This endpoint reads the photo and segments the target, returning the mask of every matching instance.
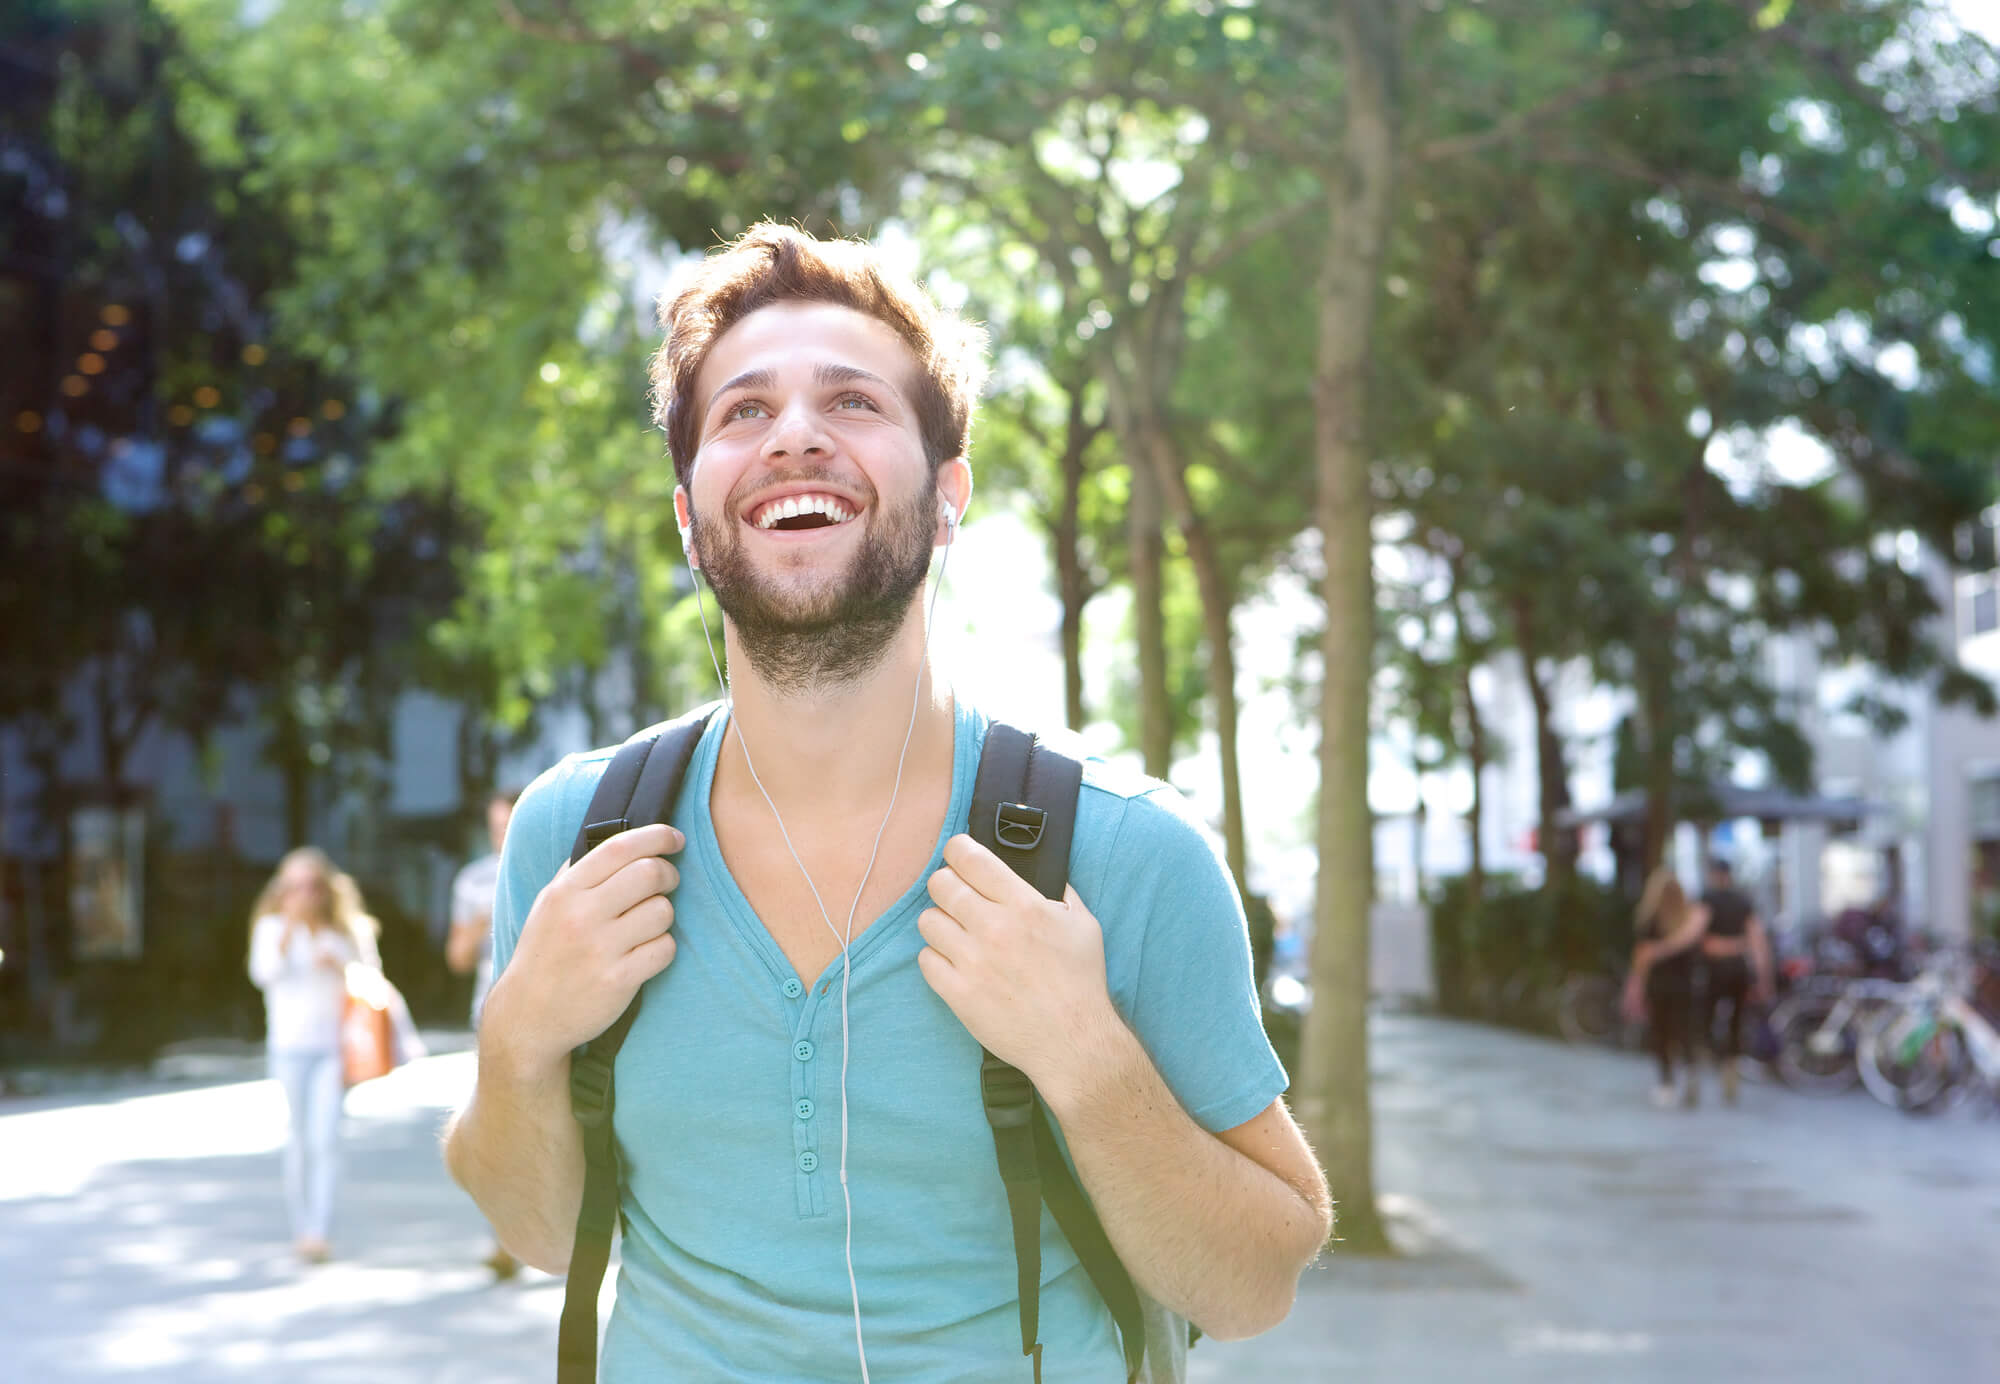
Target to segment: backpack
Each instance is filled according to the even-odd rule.
[[[1044,1108],[1024,1074],[983,1049],[978,1078],[1009,1206],[1018,1275],[1022,1351],[1040,1382],[1042,1347],[1039,1340],[1040,1209],[1045,1203],[1117,1324],[1130,1382],[1141,1378],[1149,1314],[1157,1320],[1161,1309],[1143,1302],[1064,1157]],[[571,1056],[571,1107],[582,1133],[587,1169],[559,1327],[558,1384],[596,1384],[597,1299],[619,1213],[619,1165],[613,1127],[615,1057],[640,1008],[638,995],[617,1021]],[[1019,729],[996,722],[989,726],[975,781],[969,831],[1047,898],[1064,897],[1082,765]],[[600,779],[575,841],[572,864],[611,835],[662,820],[676,798],[694,749],[721,704],[715,703],[644,731],[622,745]]]

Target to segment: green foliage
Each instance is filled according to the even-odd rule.
[[[1610,973],[1622,964],[1631,947],[1631,902],[1617,891],[1576,876],[1556,890],[1524,887],[1517,878],[1488,876],[1481,904],[1475,909],[1466,876],[1441,879],[1429,900],[1432,958],[1439,1007],[1446,1012],[1488,1018],[1502,989],[1519,978],[1531,976],[1544,991],[1575,973]]]
[[[201,740],[252,695],[273,721],[278,758],[312,776],[344,748],[377,746],[387,724],[377,701],[393,647],[418,632],[451,599],[449,553],[461,530],[436,506],[375,501],[365,491],[367,448],[383,422],[337,370],[269,334],[261,310],[287,272],[289,249],[238,178],[202,160],[162,73],[177,38],[141,5],[88,5],[45,12],[8,32],[30,80],[4,111],[9,191],[0,225],[15,290],[0,299],[0,411],[5,560],[0,570],[0,716],[24,731],[39,755],[82,737],[96,744],[110,788],[121,788],[128,757],[147,732],[164,725]]]
[[[1603,680],[1638,692],[1633,751],[1651,763],[1647,782],[1692,784],[1726,774],[1739,750],[1760,751],[1779,780],[1801,785],[1811,776],[1809,746],[1770,682],[1764,651],[1775,633],[1803,635],[1833,661],[1852,660],[1991,705],[1991,690],[1969,685],[1937,641],[1936,604],[1923,575],[1896,558],[1895,535],[1909,530],[1945,552],[1953,529],[1991,500],[2000,422],[1970,399],[1990,392],[1994,317],[1983,233],[1950,206],[1967,192],[1991,200],[1996,184],[1993,53],[1969,40],[1927,55],[1896,78],[1855,79],[1913,19],[1910,6],[1769,8],[1753,32],[1729,6],[1696,5],[1669,16],[1612,6],[1572,11],[1561,42],[1632,55],[1627,71],[1688,74],[1611,92],[1540,121],[1487,158],[1413,168],[1384,314],[1400,350],[1386,361],[1387,428],[1397,503],[1416,523],[1415,544],[1441,561],[1459,561],[1491,624],[1515,634],[1533,628],[1543,657],[1588,659]],[[1781,422],[1828,447],[1835,476],[1809,485],[1745,468],[1759,431]],[[1919,351],[1916,380],[1895,379],[1879,352],[1898,341]],[[1985,94],[1945,111],[1941,91],[1982,89]],[[1498,47],[1543,39],[1495,30]],[[1740,458],[1724,475],[1722,447]]]

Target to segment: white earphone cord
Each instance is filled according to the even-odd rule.
[[[957,527],[956,517],[947,500],[942,504],[948,537],[926,615],[924,643],[912,696],[911,710],[890,799],[847,917],[845,934],[834,928],[820,893],[794,847],[778,809],[758,775],[746,739],[733,715],[733,698],[719,665],[700,592],[700,581],[690,559],[688,563],[706,644],[730,714],[730,727],[734,730],[753,780],[770,809],[787,848],[812,893],[827,929],[840,941],[842,966],[841,1150],[839,1173],[845,1211],[845,1259],[854,1317],[857,1351],[863,1384],[870,1384],[863,1338],[857,1280],[852,1263],[852,1207],[847,1175],[848,1131],[847,1077],[849,1049],[849,952],[853,922],[897,800],[917,714],[936,606]],[[683,536],[684,558],[689,546]]]

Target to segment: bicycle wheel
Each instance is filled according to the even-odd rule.
[[[1849,1090],[1862,1079],[1856,1065],[1857,1028],[1851,1008],[1849,1019],[1834,1032],[1825,1032],[1826,1021],[1840,1004],[1839,996],[1828,994],[1808,994],[1786,1002],[1772,1020],[1779,1047],[1773,1065],[1780,1079],[1791,1088],[1811,1094],[1833,1094]]]
[[[1557,1028],[1566,1040],[1575,1043],[1615,1044],[1619,1042],[1623,1023],[1620,1013],[1620,985],[1614,978],[1601,975],[1572,975],[1562,985],[1556,1012]]]
[[[1963,1054],[1956,1032],[1941,1025],[1936,1015],[1924,1009],[1890,1009],[1864,1031],[1857,1049],[1857,1068],[1864,1086],[1884,1104],[1907,1113],[1925,1113],[1942,1108],[1963,1067]]]

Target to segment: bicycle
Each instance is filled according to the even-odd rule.
[[[1932,1113],[1945,1107],[1958,1093],[1977,1086],[1990,1103],[2000,1102],[2000,1033],[1989,1010],[2000,1010],[2000,1005],[1981,1006],[1974,997],[2000,990],[1994,968],[1974,957],[1941,957],[1910,982],[1904,1002],[1879,1015],[1863,1036],[1857,1054],[1857,1070],[1870,1093],[1885,1104],[1908,1113]]]
[[[1777,1005],[1769,1019],[1778,1047],[1773,1066],[1781,1081],[1793,1089],[1812,1094],[1835,1094],[1849,1090],[1862,1081],[1856,1058],[1865,1032],[1884,1010],[1907,998],[1908,983],[1887,980],[1823,978],[1812,982]]]

